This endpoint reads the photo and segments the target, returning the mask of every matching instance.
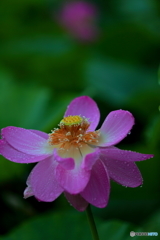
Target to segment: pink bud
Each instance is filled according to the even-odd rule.
[[[59,23],[72,35],[76,38],[82,41],[94,41],[97,37],[98,34],[96,22],[97,16],[97,10],[95,6],[93,4],[82,1],[75,1],[67,3],[60,9],[58,20],[59,18]]]

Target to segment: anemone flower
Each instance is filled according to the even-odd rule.
[[[59,123],[59,127],[54,129],[49,134],[36,130],[29,130],[17,127],[10,126],[2,129],[2,138],[0,141],[0,154],[11,161],[19,163],[31,163],[38,162],[29,175],[27,182],[27,187],[24,192],[24,198],[35,196],[39,201],[49,202],[54,201],[63,191],[68,201],[79,211],[84,211],[89,203],[97,207],[102,208],[106,207],[109,199],[110,189],[110,180],[113,180],[122,185],[133,188],[142,185],[142,175],[134,162],[148,159],[154,156],[150,154],[143,154],[126,150],[121,150],[114,146],[127,136],[131,129],[134,123],[134,118],[130,112],[122,110],[111,111],[107,117],[99,130],[95,130],[99,122],[100,116],[99,110],[95,102],[89,96],[81,96],[73,100],[68,107],[63,118]]]

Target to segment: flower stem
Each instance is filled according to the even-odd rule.
[[[91,232],[92,234],[93,240],[100,240],[98,234],[97,230],[93,216],[92,212],[91,211],[90,205],[89,204],[86,210],[88,220],[90,227]]]

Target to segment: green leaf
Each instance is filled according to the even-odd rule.
[[[26,168],[27,167],[23,164],[20,164],[9,161],[5,159],[1,156],[0,157],[0,167],[1,171],[0,178],[0,182],[7,181],[5,180],[10,180],[14,178],[22,177],[25,172]]]
[[[160,228],[160,210],[159,210],[153,214],[147,221],[145,221],[143,228],[145,231],[150,232],[159,232],[160,235],[159,228],[160,230],[159,226]]]
[[[100,240],[107,240],[105,239],[114,240],[126,240],[130,239],[130,232],[132,231],[136,231],[137,227],[129,223],[121,221],[115,220],[111,220],[113,221],[104,222],[104,223],[100,225],[99,229],[100,235]],[[137,237],[133,238],[136,239],[137,239]]]
[[[79,213],[75,211],[71,212],[67,211],[69,212],[53,212],[49,214],[42,215],[25,223],[18,227],[9,234],[9,235],[2,238],[4,240],[16,240],[20,239],[27,240],[41,240],[48,239],[46,240],[55,239],[59,239],[82,240],[80,239],[86,240],[91,239],[90,235],[90,231],[88,227],[88,223],[86,221],[85,217],[86,217],[84,213]]]
[[[51,120],[54,128],[54,124],[57,124],[57,119],[61,120],[62,114],[62,109],[67,105],[64,101],[60,101],[54,100],[54,94],[52,91],[52,99],[51,96],[51,91],[47,88],[42,88],[35,85],[27,84],[19,84],[13,81],[11,77],[7,73],[0,71],[0,110],[1,114],[0,125],[1,128],[12,125],[14,126],[26,128],[31,128],[39,130],[42,130],[42,128],[47,128],[46,125]],[[56,101],[56,105],[55,102]]]
[[[160,67],[159,65],[158,74],[158,81],[160,85]]]
[[[2,237],[2,240],[15,240],[19,239],[28,240],[60,239],[81,240],[87,240],[92,239],[89,227],[85,213],[76,212],[74,209],[70,211],[60,212],[54,212],[49,214],[45,214],[37,217],[26,222],[18,227],[6,236]],[[124,240],[129,238],[130,231],[137,229],[131,224],[126,222],[120,221],[109,221],[102,223],[98,222],[97,226],[100,237],[101,240],[107,240],[105,239],[114,240]]]
[[[29,38],[11,41],[6,43],[2,46],[1,47],[1,55],[5,54],[13,56],[22,56],[26,55],[35,54],[48,55],[56,57],[66,54],[73,50],[73,46],[69,40],[64,38],[65,37],[60,38],[49,36],[35,36]]]
[[[129,100],[131,96],[138,92],[144,91],[146,89],[150,89],[154,87],[153,79],[155,78],[155,72],[141,68],[136,67],[131,65],[125,64],[108,59],[104,59],[103,57],[98,57],[89,59],[85,66],[85,77],[89,85],[95,88],[99,97],[116,104],[119,105],[123,104]]]

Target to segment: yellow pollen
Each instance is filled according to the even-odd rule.
[[[71,126],[72,125],[81,124],[83,120],[83,118],[77,115],[73,116],[69,116],[65,117],[61,120],[60,125],[62,124],[65,125]]]
[[[66,152],[70,152],[71,155],[68,156],[72,156],[75,152],[77,148],[79,153],[81,147],[81,151],[85,149],[87,145],[91,147],[93,144],[93,146],[97,146],[99,141],[100,136],[100,132],[98,130],[93,132],[89,131],[90,122],[84,117],[81,117],[77,115],[74,116],[70,116],[64,117],[61,121],[59,125],[59,129],[57,128],[52,131],[53,132],[49,134],[49,144],[54,147],[57,148],[59,154],[69,154]]]

